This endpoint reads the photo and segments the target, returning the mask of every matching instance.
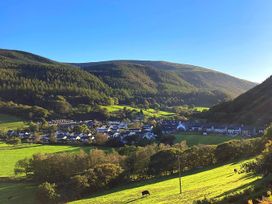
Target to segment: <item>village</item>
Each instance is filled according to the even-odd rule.
[[[167,120],[154,120],[151,122],[144,122],[137,120],[129,122],[119,121],[96,121],[90,120],[82,121],[78,121],[64,119],[54,120],[48,122],[49,126],[57,127],[52,132],[42,131],[39,137],[39,143],[46,144],[52,143],[52,135],[54,138],[54,143],[61,144],[71,144],[75,145],[86,144],[95,144],[98,137],[105,138],[102,140],[109,140],[117,142],[119,146],[125,145],[136,144],[140,139],[149,143],[156,140],[158,136],[157,132],[167,137],[167,135],[174,135],[178,133],[190,134],[194,133],[204,137],[211,134],[221,136],[238,137],[246,137],[244,138],[255,137],[264,134],[264,127],[258,127],[239,125],[229,125],[210,123],[204,123],[189,121]],[[34,132],[28,131],[22,131],[10,130],[6,133],[8,137],[19,137],[24,142],[34,142],[36,136]],[[83,127],[84,130],[80,130],[78,127]]]

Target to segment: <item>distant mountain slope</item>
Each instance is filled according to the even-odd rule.
[[[271,76],[261,84],[257,86],[245,93],[233,100],[213,107],[208,112],[204,114],[210,121],[225,122],[232,123],[255,124],[264,125],[272,122],[272,76]]]
[[[0,107],[9,106],[9,114],[17,104],[29,105],[22,108],[22,113],[26,112],[23,108],[30,110],[29,115],[33,115],[31,107],[35,106],[39,106],[49,111],[48,115],[58,114],[58,116],[64,115],[68,117],[76,113],[86,113],[98,108],[96,105],[106,105],[118,102],[122,104],[141,106],[156,108],[167,106],[187,105],[210,106],[231,99],[256,85],[250,82],[238,79],[222,73],[195,66],[156,61],[114,61],[93,63],[71,64],[58,62],[30,53],[19,51],[0,49],[0,101],[5,102]],[[9,101],[17,103],[3,105]]]
[[[191,65],[171,63],[162,61],[148,61],[122,60],[120,61],[111,61],[88,63],[83,63],[73,64],[84,69],[97,76],[113,89],[123,89],[137,96],[138,92],[151,94],[157,101],[159,100],[157,96],[163,98],[163,101],[167,101],[166,97],[175,97],[172,99],[187,104],[204,105],[209,106],[231,99],[243,93],[256,85],[254,83],[236,78],[225,74],[208,69]],[[176,100],[175,96],[180,96]]]
[[[108,98],[106,95],[109,91],[109,87],[103,82],[95,76],[90,73],[70,65],[56,62],[33,54],[20,51],[4,50],[0,48],[0,98],[4,101],[13,101],[17,103],[31,105],[36,105],[50,109],[53,107],[51,102],[60,101],[59,96],[64,96],[71,104],[86,103],[101,103],[107,104]]]

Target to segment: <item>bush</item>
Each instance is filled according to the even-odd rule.
[[[21,144],[21,139],[18,137],[12,137],[8,139],[6,143],[8,144],[15,145]]]
[[[95,143],[98,145],[102,145],[106,144],[106,143],[108,140],[108,136],[105,134],[101,133],[97,133],[95,137]]]
[[[72,186],[73,188],[71,190],[72,197],[76,198],[80,198],[82,193],[84,193],[86,189],[90,186],[88,181],[88,177],[84,175],[78,175],[71,177],[71,182],[70,180],[69,186]]]
[[[53,184],[46,182],[38,186],[37,196],[37,200],[41,203],[47,204],[50,203],[57,203],[60,196],[56,191],[56,186],[53,182]]]
[[[30,162],[30,160],[26,158],[21,160],[20,160],[16,162],[14,170],[15,175],[22,174],[28,175],[31,171]]]

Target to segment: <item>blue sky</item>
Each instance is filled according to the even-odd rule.
[[[214,69],[245,79],[257,82],[261,82],[272,74],[272,0],[266,0],[72,0],[12,0],[0,2],[0,48],[24,50],[59,61],[70,62],[80,62],[119,59],[134,59],[161,60],[198,65]]]

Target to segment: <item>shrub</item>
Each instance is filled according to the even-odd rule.
[[[21,139],[18,137],[12,137],[7,140],[7,144],[16,145],[21,144]]]
[[[53,184],[46,182],[38,186],[37,196],[37,200],[41,203],[47,204],[50,203],[57,203],[60,196],[56,191],[56,186],[53,182]]]
[[[69,186],[70,186],[74,187],[71,189],[72,191],[71,193],[74,198],[80,198],[81,194],[84,193],[85,190],[90,186],[88,181],[88,177],[84,175],[77,175],[72,177],[71,178],[71,182],[70,180]]]

